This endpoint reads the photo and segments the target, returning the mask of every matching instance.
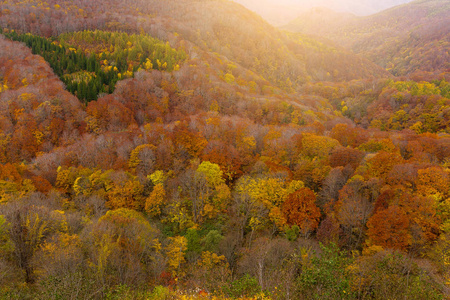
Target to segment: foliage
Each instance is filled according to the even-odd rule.
[[[383,247],[404,250],[412,243],[412,238],[410,232],[408,231],[409,225],[409,221],[405,213],[397,206],[391,206],[386,210],[381,210],[374,214],[367,224],[368,228],[369,245],[378,245]]]
[[[237,279],[232,282],[229,287],[225,286],[223,288],[223,292],[227,295],[238,298],[251,297],[256,295],[260,292],[260,288],[256,279],[247,274]]]
[[[0,298],[27,299],[61,299],[77,297],[91,299],[332,299],[447,298],[450,209],[449,173],[450,139],[448,135],[450,76],[440,65],[444,52],[436,56],[436,73],[414,73],[400,78],[387,78],[390,74],[370,62],[324,40],[279,31],[232,1],[108,0],[99,5],[84,0],[10,1],[0,2],[0,26],[6,26],[0,41]],[[421,64],[408,51],[404,53],[409,69]],[[393,73],[409,72],[401,61],[394,61]],[[396,50],[379,59],[395,60]],[[438,52],[446,45],[433,45]]]
[[[387,297],[414,299],[443,299],[430,279],[429,275],[418,267],[416,263],[400,252],[388,251],[381,249],[373,249],[373,253],[368,249],[365,256],[358,257],[358,263],[349,267],[353,276],[352,288],[355,292],[355,296],[358,295],[358,298],[373,297],[376,299],[381,299]]]
[[[322,253],[321,255],[310,258],[310,263],[304,266],[303,267],[302,272],[298,279],[296,292],[299,297],[306,299],[351,299],[356,297],[351,287],[348,266],[352,263],[352,259],[348,258],[345,252],[342,252],[334,243],[329,246],[321,246]]]
[[[321,214],[319,208],[315,205],[316,199],[314,192],[307,188],[302,188],[297,191],[293,193],[288,195],[286,200],[283,204],[283,214],[286,218],[288,224],[294,225],[298,226],[303,235],[307,235],[307,233],[314,230],[318,227]]]
[[[146,200],[145,205],[145,211],[147,211],[150,215],[154,216],[158,216],[161,212],[161,208],[164,203],[166,195],[164,188],[162,184],[157,184],[153,189],[153,190],[149,196]]]
[[[295,224],[295,225],[288,227],[285,230],[286,238],[290,241],[295,241],[298,237],[300,232],[300,228],[299,226]]]
[[[87,31],[63,34],[54,39],[50,39],[30,34],[19,34],[15,31],[5,33],[5,36],[13,40],[23,42],[32,49],[33,53],[43,56],[66,86],[67,90],[75,95],[81,100],[88,102],[96,99],[100,93],[112,93],[118,80],[133,77],[134,72],[141,68],[147,70],[155,69],[173,71],[174,67],[179,68],[179,64],[187,57],[183,51],[178,51],[159,40],[144,34],[134,35],[129,35],[125,33],[116,33],[101,31]]]
[[[169,269],[174,276],[182,276],[184,272],[180,268],[185,259],[184,255],[187,249],[188,251],[188,242],[186,237],[180,236],[176,236],[178,237],[169,238],[170,242],[166,249],[167,253]]]

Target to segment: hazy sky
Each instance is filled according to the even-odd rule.
[[[287,23],[298,16],[299,14],[308,10],[313,7],[321,6],[326,7],[339,12],[349,12],[358,15],[369,15],[394,6],[409,2],[412,0],[234,0],[234,1],[242,4],[248,8],[256,12],[265,18],[270,22],[276,25],[281,25]]]

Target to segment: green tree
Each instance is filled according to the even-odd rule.
[[[321,254],[310,257],[308,253],[303,260],[302,269],[301,273],[298,279],[296,294],[298,299],[354,299],[355,295],[351,287],[351,280],[349,267],[354,260],[349,258],[346,252],[342,251],[333,243],[328,246],[321,245]]]

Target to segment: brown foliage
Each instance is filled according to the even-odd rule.
[[[190,156],[195,157],[199,157],[199,156],[207,144],[206,140],[200,133],[192,131],[184,125],[180,125],[175,128],[174,133],[174,142],[190,155]]]
[[[412,244],[412,237],[409,231],[409,227],[410,225],[409,220],[405,212],[397,205],[393,205],[386,209],[377,211],[369,220],[367,224],[368,229],[367,232],[369,240],[368,241],[369,245],[378,245],[387,248],[405,250]]]
[[[385,179],[394,166],[402,163],[403,161],[402,157],[397,153],[392,153],[384,151],[381,151],[375,155],[375,156],[368,160],[367,164],[368,166],[368,174],[367,172],[368,177],[377,177],[383,179]]]
[[[208,143],[208,144],[203,151],[202,158],[203,161],[208,161],[212,163],[218,164],[223,172],[227,180],[233,181],[235,179],[239,178],[243,174],[242,169],[242,163],[239,154],[235,148],[231,145],[227,145],[221,141],[213,141]]]
[[[286,200],[283,204],[282,209],[283,214],[287,220],[288,224],[294,225],[298,225],[301,231],[305,234],[317,228],[319,224],[319,220],[321,215],[319,208],[315,205],[316,197],[313,191],[307,188],[301,188],[301,189],[291,194],[289,194]]]
[[[340,233],[341,235],[342,231],[339,224],[332,215],[327,215],[327,216],[320,224],[317,231],[317,238],[320,242],[325,243],[333,243],[338,244]]]
[[[39,176],[33,176],[31,179],[37,191],[46,194],[53,188],[49,181]]]
[[[341,145],[345,147],[349,146],[353,147],[357,147],[368,140],[367,133],[362,128],[352,127],[346,124],[338,124],[331,130],[331,137],[339,141]]]
[[[331,154],[329,158],[330,164],[331,167],[335,168],[340,166],[344,167],[348,165],[349,165],[354,169],[356,169],[359,165],[364,156],[364,153],[360,150],[348,147],[344,148],[343,147],[339,147],[334,150]]]

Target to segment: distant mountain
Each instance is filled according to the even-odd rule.
[[[319,7],[327,8],[339,12],[351,13],[357,15],[370,15],[391,7],[412,1],[410,0],[379,0],[381,1],[365,0],[358,1],[352,0],[343,0],[339,1],[325,0],[259,0],[233,0],[236,2],[241,4],[260,15],[274,25],[284,25],[298,17],[298,15],[302,14],[308,11],[312,8]]]
[[[419,70],[431,72],[438,72],[450,68],[450,20],[449,16],[450,10],[450,0],[420,0],[392,8],[368,17],[356,17],[344,14],[333,13],[328,10],[316,9],[304,14],[300,17],[283,28],[289,30],[328,39],[340,45],[366,57],[377,64],[387,69],[395,75],[406,75]]]
[[[3,7],[9,11],[1,16],[0,25],[48,36],[83,29],[119,30],[132,33],[144,31],[158,38],[175,43],[185,40],[191,44],[183,44],[193,57],[201,55],[195,48],[212,53],[216,53],[263,77],[279,87],[286,88],[307,82],[320,80],[341,81],[374,77],[383,77],[388,74],[379,67],[365,59],[356,56],[348,50],[317,41],[303,35],[287,35],[278,29],[272,26],[256,14],[231,1],[207,0],[198,1],[188,0],[139,0],[125,3],[117,0],[105,1],[102,6],[96,7],[85,1],[73,1],[79,10],[79,14],[64,14],[65,6],[70,7],[70,2],[62,2],[53,0],[48,2],[48,9],[40,9],[38,18],[31,22],[24,22],[30,13],[30,7],[19,1],[12,1]]]
[[[349,46],[340,42],[340,39],[333,39],[330,32],[338,32],[337,27],[341,30],[350,24],[355,24],[363,17],[360,17],[350,13],[339,12],[325,7],[310,8],[307,12],[302,13],[299,17],[292,21],[288,24],[280,27],[281,29],[310,35],[315,37],[322,38],[324,37],[329,38],[344,46]]]

